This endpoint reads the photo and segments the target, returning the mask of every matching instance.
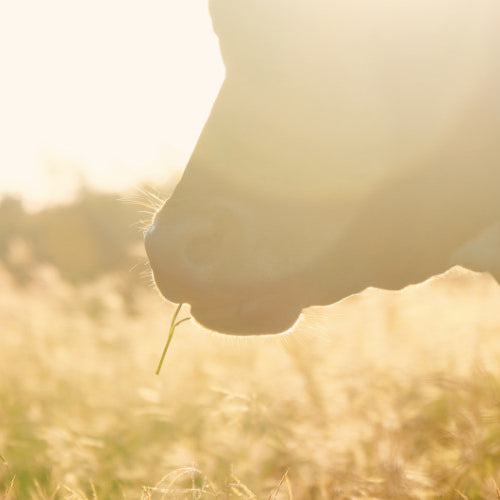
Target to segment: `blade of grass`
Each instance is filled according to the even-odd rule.
[[[288,480],[288,469],[283,475],[278,485],[273,492],[269,495],[268,500],[275,500],[284,482]],[[288,482],[287,481],[287,486],[289,486]]]
[[[14,476],[11,481],[9,486],[6,492],[5,497],[3,497],[5,500],[9,500],[14,499],[13,493],[14,493],[15,476]]]
[[[184,303],[180,303],[177,307],[175,312],[172,318],[170,326],[166,343],[161,357],[156,371],[156,375],[159,375],[161,368],[170,344],[173,337],[173,334],[177,326],[183,322],[191,319],[190,317],[184,318],[176,322],[177,317],[183,304]]]

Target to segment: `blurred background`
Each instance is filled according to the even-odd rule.
[[[205,3],[198,0],[127,2],[89,0],[85,2],[19,0],[14,2],[0,0],[0,431],[0,497],[5,499],[340,498],[497,498],[500,479],[499,285],[490,277],[455,268],[443,276],[400,293],[368,290],[335,306],[307,309],[293,332],[275,337],[236,339],[208,332],[188,321],[176,333],[160,376],[154,374],[167,334],[174,306],[163,301],[152,287],[141,235],[162,199],[172,190],[189,156],[225,74]],[[180,317],[190,314],[186,305]]]
[[[19,195],[28,209],[38,209],[46,205],[73,199],[83,185],[95,189],[114,191],[126,189],[140,182],[163,183],[176,171],[182,170],[192,150],[224,76],[217,40],[213,33],[206,3],[199,0],[130,2],[106,1],[72,2],[50,0],[41,4],[32,0],[0,3],[0,59],[2,66],[0,89],[0,195]]]

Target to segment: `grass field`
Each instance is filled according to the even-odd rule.
[[[165,304],[151,289],[135,293],[133,315],[119,292],[123,287],[118,274],[78,287],[66,284],[52,267],[37,266],[33,281],[20,288],[0,267],[0,498],[7,499],[275,499],[497,499],[500,477],[500,288],[490,277],[457,272],[401,293],[368,291],[331,308],[310,308],[292,333],[276,337],[232,338],[206,332],[188,321],[177,329],[160,376],[154,374],[165,340],[173,307]]]

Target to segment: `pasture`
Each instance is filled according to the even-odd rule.
[[[500,474],[500,371],[498,365],[500,342],[500,287],[488,276],[453,270],[446,276],[398,293],[369,290],[334,306],[308,309],[292,333],[274,337],[238,338],[211,333],[187,321],[176,331],[160,375],[154,375],[175,306],[165,304],[151,287],[136,287],[126,295],[129,268],[101,273],[92,279],[75,283],[64,278],[56,265],[35,261],[28,248],[19,242],[0,266],[0,497],[7,500],[89,499],[425,499],[497,499]],[[30,268],[30,281],[21,283],[6,269],[15,254],[18,266]],[[179,318],[190,313],[186,305]]]

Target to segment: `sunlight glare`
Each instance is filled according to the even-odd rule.
[[[151,0],[145,1],[90,0],[85,2],[60,0],[0,2],[0,60],[4,71],[0,85],[0,193],[19,192],[27,201],[35,204],[67,197],[80,181],[97,188],[120,189],[139,181],[163,182],[174,172],[184,167],[210,109],[224,75],[216,38],[213,33],[206,0]]]

